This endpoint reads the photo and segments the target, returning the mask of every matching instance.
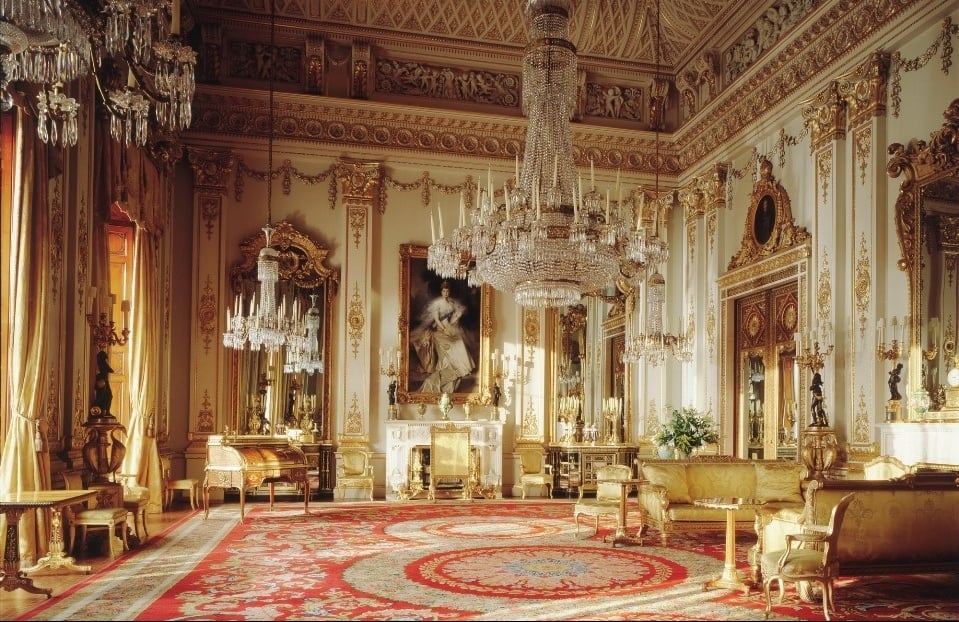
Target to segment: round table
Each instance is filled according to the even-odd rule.
[[[765,502],[757,499],[733,497],[712,498],[698,499],[694,501],[695,505],[710,508],[726,510],[725,560],[722,573],[712,579],[705,582],[703,586],[704,591],[712,587],[718,587],[732,589],[742,589],[746,595],[755,585],[750,581],[745,579],[736,567],[735,551],[736,511],[743,509],[759,509]]]

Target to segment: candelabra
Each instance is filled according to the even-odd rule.
[[[110,318],[106,312],[101,312],[98,319],[96,313],[91,313],[87,314],[87,320],[91,328],[91,337],[93,341],[98,347],[99,350],[106,350],[109,346],[116,345],[123,346],[128,342],[130,331],[127,325],[127,321],[129,310],[129,301],[123,301],[121,305],[124,318],[124,327],[118,332],[114,321]]]
[[[814,329],[810,334],[799,332],[795,333],[796,351],[795,362],[801,368],[809,369],[816,374],[823,369],[826,356],[830,355],[834,348],[831,337],[832,333],[831,325],[827,324],[821,332]],[[819,342],[822,338],[823,345]]]
[[[389,382],[387,391],[389,404],[388,411],[390,420],[396,419],[398,414],[398,408],[396,404],[396,399],[397,381],[400,365],[400,352],[395,348],[390,348],[386,350],[380,349],[380,374],[389,378]]]
[[[616,397],[608,397],[603,400],[602,407],[602,413],[606,426],[605,444],[612,445],[619,444],[620,440],[619,436],[619,423],[623,402],[622,398]]]
[[[801,368],[808,369],[814,373],[810,389],[812,397],[809,424],[802,433],[801,456],[811,478],[824,478],[837,457],[839,446],[835,432],[829,427],[825,408],[822,388],[823,382],[820,372],[824,368],[825,358],[833,351],[832,328],[828,322],[822,331],[812,330],[811,334],[795,333],[797,354],[795,358],[796,364]]]
[[[902,355],[902,345],[901,334],[902,326],[899,325],[897,317],[893,316],[891,321],[892,337],[891,345],[888,350],[884,341],[884,321],[881,317],[877,323],[877,342],[876,353],[879,360],[898,360]]]

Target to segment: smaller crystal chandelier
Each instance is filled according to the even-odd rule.
[[[262,349],[273,354],[286,345],[297,347],[298,337],[304,329],[302,320],[298,317],[299,305],[294,301],[291,315],[287,317],[285,300],[277,306],[276,292],[280,274],[279,251],[272,246],[272,236],[275,230],[272,224],[273,137],[274,113],[274,82],[275,72],[271,72],[269,91],[269,116],[267,194],[267,224],[263,229],[265,240],[257,258],[257,279],[259,283],[259,301],[253,293],[247,314],[243,313],[242,302],[238,295],[232,314],[228,309],[227,320],[227,330],[223,336],[224,347],[243,350],[247,343],[252,350]],[[271,50],[275,52],[275,10],[271,3]]]
[[[657,270],[647,278],[645,290],[645,306],[641,307],[639,324],[642,332],[627,336],[622,358],[625,363],[636,363],[645,361],[654,367],[663,362],[670,355],[683,363],[692,359],[692,342],[685,334],[674,335],[668,332],[663,317],[663,307],[665,300],[665,279]]]
[[[310,294],[311,306],[306,312],[305,317],[302,323],[304,329],[300,330],[295,326],[291,328],[291,332],[287,339],[287,358],[284,368],[284,372],[289,373],[305,372],[311,375],[317,372],[323,373],[323,364],[322,357],[319,347],[319,334],[321,313],[317,303],[318,294]],[[293,304],[293,319],[298,316],[297,302]]]
[[[66,84],[85,76],[92,76],[104,105],[111,115],[111,136],[125,145],[146,143],[149,111],[153,106],[155,120],[161,129],[179,131],[189,126],[195,86],[196,53],[180,39],[180,0],[103,0],[99,2],[78,2],[74,0],[0,0],[0,91],[5,91],[9,82],[19,81],[39,85],[37,99],[38,137],[45,143],[73,146],[77,142],[76,119],[79,103],[60,92]],[[126,66],[129,77],[126,88],[110,89],[104,87],[106,74]]]
[[[644,292],[644,300],[640,302],[639,334],[627,334],[622,360],[626,363],[636,363],[644,361],[653,366],[663,363],[669,355],[683,362],[692,360],[692,344],[690,339],[682,333],[675,335],[666,330],[663,314],[665,299],[666,282],[658,267],[667,260],[668,253],[664,243],[652,260],[647,263],[644,270],[637,270],[636,275],[630,282],[639,292],[641,285]],[[663,108],[659,100],[654,100],[652,120],[656,135],[656,160],[657,164],[654,199],[654,231],[659,232],[658,220],[662,205],[659,189],[659,163],[661,115]],[[660,20],[661,16],[659,2],[657,2],[656,39],[656,58],[657,76],[659,69]],[[641,283],[640,274],[647,274],[645,283]]]

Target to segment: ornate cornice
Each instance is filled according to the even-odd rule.
[[[856,48],[902,14],[920,4],[920,0],[844,0],[822,13],[787,45],[740,80],[697,113],[695,120],[672,134],[661,135],[660,153],[666,160],[659,173],[670,177],[700,165],[764,114],[823,75],[841,58],[855,53]],[[416,152],[443,158],[450,156],[510,160],[523,149],[526,119],[474,113],[452,113],[446,109],[389,103],[283,94],[294,103],[279,104],[277,129],[280,138],[366,150]],[[254,97],[255,91],[199,84],[194,104],[194,121],[190,132],[264,137],[268,123],[266,96]],[[653,156],[655,141],[649,131],[573,123],[574,159],[582,167],[592,158],[598,168],[619,169],[626,173],[656,173]],[[882,86],[876,79],[865,82],[875,89]],[[441,105],[424,98],[424,105]]]

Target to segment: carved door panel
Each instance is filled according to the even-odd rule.
[[[797,376],[794,361],[794,334],[797,323],[797,283],[790,282],[742,297],[736,301],[736,384],[738,392],[734,430],[736,455],[757,459],[771,459],[794,456],[798,425],[796,414]]]

